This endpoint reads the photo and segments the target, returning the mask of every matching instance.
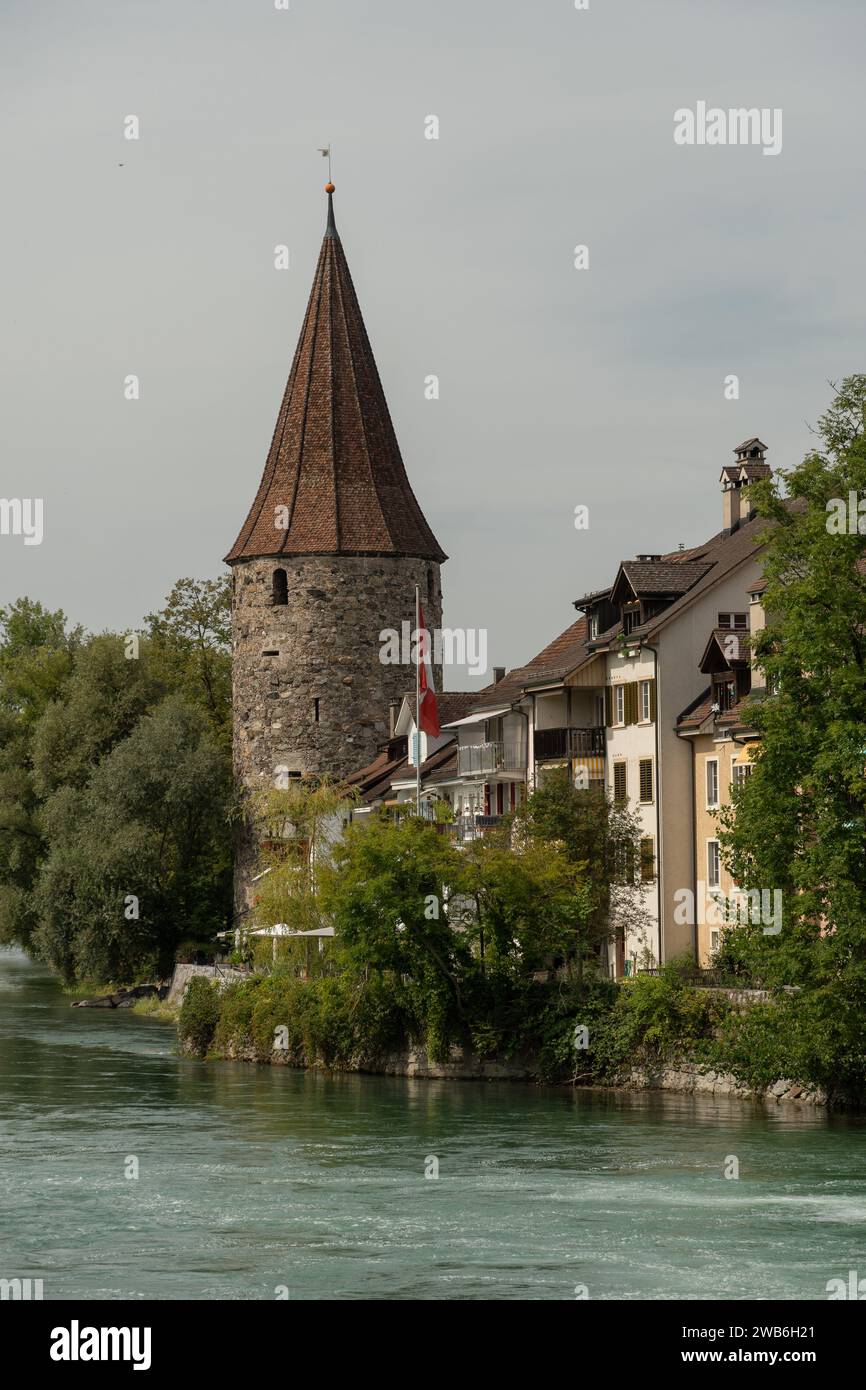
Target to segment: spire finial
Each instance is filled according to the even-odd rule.
[[[334,217],[333,200],[334,184],[329,182],[325,187],[328,197],[328,215],[325,235],[336,237],[337,233]]]

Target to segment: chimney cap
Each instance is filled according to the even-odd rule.
[[[762,459],[764,454],[768,451],[768,447],[757,437],[751,437],[735,447],[733,451],[740,459],[749,458]]]

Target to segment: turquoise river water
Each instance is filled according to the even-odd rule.
[[[739,1101],[537,1088],[503,1083],[431,1082],[200,1062],[176,1056],[172,1027],[131,1013],[72,1009],[53,977],[18,953],[0,952],[0,1277],[42,1278],[45,1298],[571,1300],[580,1284],[592,1299],[826,1299],[826,1282],[855,1270],[866,1278],[866,1123],[789,1105],[768,1110]],[[739,1160],[739,1179],[724,1177],[729,1155]]]

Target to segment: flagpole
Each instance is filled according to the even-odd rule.
[[[420,653],[418,645],[421,639],[420,630],[420,589],[416,583],[415,590],[415,630],[416,652],[416,747],[415,751],[416,763],[416,813],[419,818],[421,814],[421,763],[420,754],[421,750],[420,737],[421,732],[420,723]]]

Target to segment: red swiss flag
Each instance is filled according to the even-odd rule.
[[[418,608],[418,625],[419,631],[417,637],[419,669],[419,683],[418,720],[419,728],[430,736],[437,737],[441,735],[436,697],[432,682],[432,676],[428,671],[428,657],[430,649],[430,635],[426,627],[423,611],[419,599]]]

